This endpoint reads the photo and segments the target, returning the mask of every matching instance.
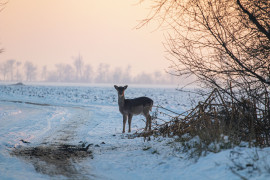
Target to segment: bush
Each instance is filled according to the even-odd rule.
[[[208,152],[218,152],[224,149],[229,149],[236,146],[240,146],[242,142],[247,142],[249,147],[256,146],[265,147],[270,145],[270,128],[269,107],[265,107],[264,110],[258,108],[258,105],[255,100],[245,98],[241,98],[241,100],[235,103],[230,99],[222,97],[220,93],[216,88],[212,92],[204,102],[199,102],[197,106],[189,111],[189,113],[181,119],[179,115],[175,117],[170,116],[170,121],[164,123],[156,126],[156,129],[151,133],[146,134],[149,135],[159,135],[171,137],[177,136],[179,137],[177,141],[181,142],[183,146],[182,150],[186,152],[189,151],[191,157],[204,155]],[[153,119],[158,119],[158,112],[154,112],[155,116]],[[157,111],[166,110],[165,108],[160,107]]]

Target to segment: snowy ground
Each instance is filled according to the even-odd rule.
[[[131,134],[122,134],[122,117],[118,110],[117,94],[113,86],[91,86],[87,87],[61,86],[46,86],[36,85],[22,86],[0,85],[0,179],[131,179],[241,179],[241,176],[251,179],[265,179],[270,178],[269,148],[261,149],[252,149],[244,147],[223,151],[217,154],[211,153],[195,162],[179,151],[180,144],[169,138],[152,138],[151,141],[146,141],[142,138],[133,138],[132,134],[145,126],[142,116],[133,117]],[[183,112],[191,107],[190,94],[177,91],[173,88],[160,88],[155,87],[149,88],[130,86],[125,93],[127,98],[132,98],[145,95],[153,99],[155,103],[178,112]],[[64,154],[74,149],[61,150],[62,146],[82,149],[89,145],[87,151],[77,151],[71,156]],[[42,156],[38,151],[49,151],[60,156],[46,155]]]

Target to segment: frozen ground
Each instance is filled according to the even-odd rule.
[[[134,117],[132,123],[132,134],[122,134],[122,117],[118,110],[117,94],[113,86],[74,87],[70,86],[22,86],[0,85],[0,179],[241,179],[241,175],[250,179],[265,179],[270,178],[269,148],[263,149],[253,149],[240,147],[215,154],[209,154],[195,162],[179,151],[179,144],[172,139],[166,138],[152,138],[151,141],[146,141],[142,138],[135,138],[131,135],[145,126],[141,116]],[[146,95],[154,100],[155,104],[159,104],[174,111],[183,112],[191,107],[190,94],[177,91],[173,88],[146,88],[130,86],[126,92],[126,98],[132,98]]]

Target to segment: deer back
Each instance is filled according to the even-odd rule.
[[[123,111],[128,114],[142,114],[151,111],[153,104],[153,100],[147,97],[138,97],[140,98],[130,99],[125,99],[124,104]]]

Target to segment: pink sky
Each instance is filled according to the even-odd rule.
[[[133,74],[144,72],[162,71],[169,66],[169,62],[164,58],[165,54],[165,50],[161,42],[164,40],[163,33],[159,30],[155,32],[156,26],[148,26],[138,30],[134,28],[141,19],[145,18],[149,11],[149,4],[137,4],[140,0],[38,0],[10,0],[3,11],[0,14],[0,47],[4,48],[5,52],[0,55],[0,63],[8,59],[13,59],[24,62],[31,61],[40,67],[46,65],[53,68],[55,63],[73,63],[72,57],[77,57],[80,53],[85,63],[89,63],[95,67],[100,63],[106,63],[111,65],[111,67],[126,67],[128,64],[132,66]]]

